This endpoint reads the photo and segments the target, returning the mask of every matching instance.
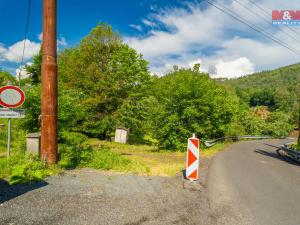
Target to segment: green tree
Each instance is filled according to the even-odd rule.
[[[158,102],[155,96],[143,96],[139,99],[136,97],[130,97],[123,103],[121,107],[117,112],[117,125],[121,125],[130,128],[130,136],[129,141],[132,143],[156,144],[157,140],[155,139],[156,135],[156,127],[158,127],[158,119],[164,112],[164,106]]]
[[[157,134],[157,138],[160,144],[160,147],[166,149],[181,150],[185,149],[186,141],[188,137],[195,133],[202,138],[211,138],[222,137],[227,133],[229,126],[237,111],[238,99],[229,93],[221,86],[211,79],[205,74],[190,70],[180,69],[179,71],[175,71],[157,80],[155,92],[158,100],[164,105],[165,111],[161,116],[156,128]]]
[[[15,77],[10,74],[10,73],[5,71],[1,71],[0,74],[0,86],[2,86],[10,84],[13,85],[17,83],[15,82],[17,82]]]
[[[274,101],[276,109],[278,109],[285,112],[291,111],[292,107],[291,103],[292,101],[290,92],[289,92],[287,87],[279,87],[281,88],[277,88],[274,94]]]
[[[34,85],[39,84],[41,81],[41,73],[42,55],[42,51],[40,50],[38,54],[34,56],[32,60],[32,64],[28,65],[25,66],[25,68],[26,72],[30,74],[31,79],[31,83]]]
[[[131,94],[139,91],[144,84],[150,81],[150,76],[148,70],[148,63],[133,49],[122,42],[119,35],[113,31],[109,25],[100,23],[97,27],[93,29],[89,35],[83,39],[77,47],[66,50],[59,55],[59,78],[62,84],[66,88],[70,88],[83,93],[85,97],[81,102],[88,111],[83,120],[82,125],[78,131],[82,132],[89,136],[105,139],[110,138],[116,125],[116,113]]]
[[[275,104],[274,100],[273,91],[269,89],[264,89],[266,90],[258,90],[253,93],[250,99],[250,106],[264,106],[273,107]]]

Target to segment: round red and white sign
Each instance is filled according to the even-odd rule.
[[[0,105],[5,107],[8,108],[16,108],[20,106],[24,103],[25,99],[25,95],[24,92],[18,87],[9,85],[0,88]]]

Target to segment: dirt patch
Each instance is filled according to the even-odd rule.
[[[294,131],[290,133],[289,137],[296,138],[298,138],[299,134],[299,130],[294,130]]]

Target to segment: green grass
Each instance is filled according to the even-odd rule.
[[[9,163],[7,159],[7,140],[8,134],[7,136],[8,120],[6,119],[0,119],[0,125],[1,123],[0,130],[0,178],[8,178],[11,174],[12,170],[12,166]],[[16,120],[12,120],[12,124],[11,143],[11,156],[15,158],[21,151],[25,150],[25,132],[21,130],[17,127],[17,122]]]
[[[139,161],[132,160],[116,150],[116,149],[112,150],[112,149],[108,147],[108,145],[112,146],[107,141],[107,145],[103,145],[96,147],[93,148],[93,153],[91,159],[92,160],[83,167],[89,167],[97,169],[110,170],[112,170],[122,172],[129,172],[137,174],[146,174],[149,172],[149,168],[143,163]]]
[[[174,152],[170,151],[159,151],[156,146],[140,145],[135,145],[121,144],[119,143],[102,141],[97,139],[89,139],[87,143],[96,149],[100,147],[110,149],[110,153],[99,151],[99,159],[95,160],[91,167],[101,169],[105,168],[109,168],[116,171],[125,172],[130,172],[142,175],[161,176],[174,176],[179,173],[185,168],[186,160],[186,152],[182,152],[178,151]],[[211,157],[221,150],[225,148],[229,143],[220,143],[208,149],[200,149],[200,157]],[[103,166],[103,162],[107,163],[108,165]],[[110,159],[114,157],[114,160]],[[99,167],[96,165],[101,165]]]
[[[295,143],[291,144],[291,148],[295,150],[300,151],[300,145],[299,147],[297,142],[293,142]]]
[[[8,177],[11,173],[11,169],[8,163],[8,160],[5,158],[0,158],[0,179],[2,179]]]
[[[25,154],[26,144],[26,138],[25,140],[26,133],[18,127],[18,123],[17,119],[12,121],[11,151],[11,156],[9,161],[7,158],[7,119],[0,119],[0,124],[3,124],[5,126],[0,126],[0,179],[8,180],[11,184],[20,183],[24,183],[35,180],[40,180],[51,174],[58,173],[62,170],[57,166],[45,166],[36,156]]]
[[[11,152],[17,151],[21,149],[25,149],[26,141],[26,133],[17,126],[18,121],[13,119],[12,121],[11,138]],[[0,126],[0,157],[4,155],[6,155],[7,149],[8,136],[7,132],[8,126],[8,120],[6,119],[0,119],[0,124],[4,125],[5,126]]]
[[[179,173],[185,168],[186,160],[186,152],[159,150],[156,146],[142,145],[132,145],[103,141],[96,139],[88,139],[77,146],[71,144],[66,147],[64,157],[61,162],[73,165],[75,159],[75,167],[64,167],[63,163],[58,166],[50,166],[45,167],[37,158],[25,157],[25,134],[17,129],[15,129],[12,145],[12,157],[10,163],[6,158],[5,152],[6,150],[6,143],[5,130],[0,130],[0,133],[4,135],[0,137],[3,156],[0,155],[0,178],[9,180],[13,183],[26,182],[32,180],[39,180],[49,175],[62,172],[62,168],[67,168],[86,167],[98,169],[109,170],[142,175],[159,176],[174,176]],[[200,157],[211,157],[228,145],[225,143],[220,143],[208,149],[200,149]]]

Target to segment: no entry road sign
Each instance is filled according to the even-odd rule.
[[[16,108],[20,106],[24,103],[25,99],[25,95],[24,92],[18,87],[9,85],[0,88],[0,105],[7,108]]]

